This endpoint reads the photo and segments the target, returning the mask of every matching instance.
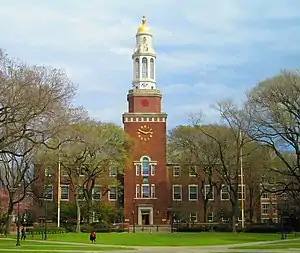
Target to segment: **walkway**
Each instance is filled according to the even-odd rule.
[[[286,253],[286,249],[270,249],[266,250],[262,249],[257,249],[253,250],[249,249],[233,249],[233,247],[250,246],[268,244],[282,242],[282,240],[274,240],[276,241],[271,241],[251,242],[247,243],[226,245],[210,246],[182,246],[178,247],[162,246],[130,246],[114,245],[92,244],[96,247],[93,253],[135,253],[133,252],[140,253],[224,253],[228,252],[233,253],[233,252],[244,253],[252,253],[250,252],[262,253],[266,252],[267,253]],[[92,245],[87,243],[65,242],[52,241],[32,240],[26,240],[33,242],[53,244],[76,245],[84,246],[85,245],[90,246]],[[121,247],[125,250],[110,251],[97,251],[96,248],[99,247]],[[86,253],[81,250],[76,251],[64,250],[51,250],[54,252],[59,252],[66,253],[71,252]],[[299,249],[289,249],[289,252],[299,252]],[[296,241],[300,239],[288,239],[284,241]],[[16,240],[9,238],[1,238],[1,240]],[[0,249],[0,253],[3,251],[11,251],[6,249]],[[20,252],[28,252],[33,250],[26,250],[24,249]],[[38,250],[42,252],[50,250]],[[10,250],[13,252],[14,249]],[[131,250],[133,248],[136,250]],[[88,251],[89,253],[92,251]],[[128,248],[128,250],[125,249]]]

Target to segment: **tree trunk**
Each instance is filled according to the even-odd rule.
[[[232,206],[232,232],[236,232],[236,226],[238,214],[238,202],[231,202]]]
[[[9,203],[9,205],[6,218],[5,228],[5,232],[6,236],[8,234],[10,234],[11,223],[12,221],[13,205],[12,203]]]
[[[249,219],[252,224],[253,220],[254,208],[253,201],[253,197],[254,193],[253,195],[251,190],[249,198]]]
[[[81,232],[80,224],[81,222],[81,211],[78,199],[77,198],[77,194],[75,197],[75,201],[77,213],[77,217],[76,228],[76,232],[79,233]]]

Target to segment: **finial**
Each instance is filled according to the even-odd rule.
[[[144,15],[142,18],[142,25],[145,25],[146,21],[146,17]]]

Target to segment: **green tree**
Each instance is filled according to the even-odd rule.
[[[91,206],[92,194],[92,190],[96,179],[102,179],[106,184],[113,183],[117,185],[117,181],[108,177],[108,171],[111,166],[117,168],[118,172],[122,173],[125,166],[128,160],[128,156],[127,149],[131,142],[127,136],[121,128],[115,125],[91,121],[87,121],[71,125],[58,137],[61,140],[67,139],[72,141],[63,142],[60,147],[59,153],[62,172],[68,176],[68,181],[74,193],[77,215],[77,220],[76,231],[80,233],[81,209],[81,200],[86,200],[88,206]],[[57,152],[53,150],[46,150],[39,155],[40,162],[48,164],[56,162]]]

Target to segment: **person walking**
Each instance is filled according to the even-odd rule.
[[[90,240],[92,243],[96,242],[96,234],[93,230],[90,234]]]

